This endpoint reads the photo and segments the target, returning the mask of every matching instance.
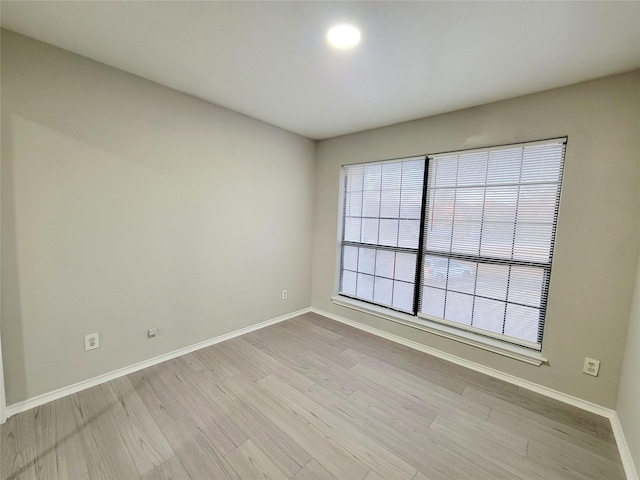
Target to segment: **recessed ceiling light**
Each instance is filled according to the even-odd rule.
[[[340,49],[347,49],[352,48],[360,42],[361,34],[357,28],[351,25],[342,24],[332,27],[327,34],[327,41],[334,47]]]

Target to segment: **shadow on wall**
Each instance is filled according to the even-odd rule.
[[[2,116],[2,130],[1,197],[1,209],[0,216],[2,220],[1,233],[1,272],[2,298],[1,307],[2,349],[5,378],[6,400],[8,405],[26,397],[27,390],[26,381],[24,346],[24,337],[22,327],[22,319],[21,300],[17,261],[17,252],[15,212],[13,149],[13,132],[9,118]],[[10,379],[7,374],[11,366]]]

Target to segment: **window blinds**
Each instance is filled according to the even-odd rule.
[[[526,346],[539,349],[541,345],[560,195],[565,146],[564,140],[434,156],[429,158],[426,194],[422,281],[419,312],[432,319],[443,320],[498,336]]]
[[[344,181],[344,212],[340,293],[405,312],[414,313],[414,297],[423,191],[424,163],[425,156],[395,161],[346,166]]]
[[[566,138],[541,142],[345,166],[343,178],[339,294],[539,350],[541,346],[560,196]]]

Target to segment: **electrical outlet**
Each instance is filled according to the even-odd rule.
[[[283,291],[282,289],[282,300],[287,300],[288,298],[288,290],[284,289]]]
[[[596,377],[599,373],[600,361],[585,356],[583,367],[583,373]]]
[[[85,351],[96,349],[100,347],[99,337],[99,333],[92,333],[94,334],[85,335]]]
[[[157,335],[158,331],[158,329],[156,328],[149,328],[147,334],[148,338],[153,338]]]

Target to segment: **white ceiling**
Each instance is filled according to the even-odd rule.
[[[298,2],[48,1],[3,1],[1,5],[2,26],[314,139],[326,138],[446,112],[640,68],[640,2],[327,2]],[[363,41],[354,51],[333,51],[324,41],[327,28],[338,22],[350,22],[360,27]]]

